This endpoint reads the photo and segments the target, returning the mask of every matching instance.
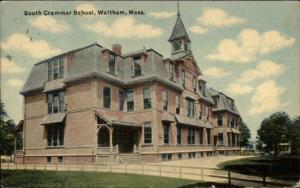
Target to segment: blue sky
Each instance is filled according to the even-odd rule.
[[[295,2],[205,2],[189,1],[180,3],[181,16],[192,42],[192,51],[209,86],[221,91],[235,99],[236,104],[245,122],[251,130],[253,139],[255,138],[257,129],[264,118],[277,111],[286,111],[292,118],[299,114],[299,94],[300,28],[300,2]],[[88,2],[39,2],[1,2],[1,81],[2,97],[9,115],[17,122],[22,119],[23,99],[19,93],[34,63],[63,52],[84,46],[96,42],[108,48],[115,43],[121,44],[123,53],[128,52],[146,47],[155,49],[166,57],[170,56],[170,45],[167,41],[176,19],[177,1],[133,2],[98,2],[94,1]],[[24,16],[24,11],[31,11],[42,10],[54,11],[95,10],[122,10],[127,11],[132,9],[144,11],[145,15],[100,16],[96,14],[91,16]]]

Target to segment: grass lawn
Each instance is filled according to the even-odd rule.
[[[258,157],[241,159],[224,162],[219,164],[218,167],[226,170],[230,170],[234,172],[238,172],[243,174],[261,176],[265,176],[277,179],[297,181],[299,180],[300,166],[300,157],[298,156],[279,157],[271,156],[260,156]]]
[[[114,173],[96,172],[75,172],[53,171],[40,171],[26,170],[28,171],[20,170],[2,170],[2,184],[6,187],[51,187],[55,188],[66,187],[109,187],[113,188],[130,187],[136,187],[140,188],[145,187],[164,187],[168,187],[173,188],[191,184],[199,183],[199,181],[172,178],[151,176],[138,175],[130,174]]]

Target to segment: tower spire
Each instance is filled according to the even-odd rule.
[[[177,16],[180,16],[180,11],[179,4],[179,0],[177,2]]]

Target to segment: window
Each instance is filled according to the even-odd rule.
[[[172,154],[170,153],[166,154],[161,154],[162,160],[163,161],[172,160]]]
[[[231,139],[232,143],[231,142],[232,146],[235,146],[236,141],[235,140],[235,134],[232,133],[231,135],[232,141]]]
[[[177,51],[181,49],[181,41],[177,41],[173,42],[173,51]]]
[[[170,124],[165,122],[163,124],[164,141],[164,144],[169,144],[169,130]]]
[[[190,99],[187,99],[187,116],[190,117],[194,117],[194,100]]]
[[[196,80],[194,76],[192,80],[193,90],[196,91]]]
[[[207,131],[207,144],[210,145],[211,143],[211,129],[206,129]]]
[[[204,83],[203,85],[202,94],[205,98],[207,96],[206,91],[206,84]]]
[[[48,146],[63,146],[64,144],[64,126],[62,125],[52,125],[47,127],[46,126],[47,132],[47,142]]]
[[[184,88],[185,86],[185,78],[186,74],[185,76],[185,72],[186,71],[182,70],[181,75],[181,81]]]
[[[58,163],[63,163],[63,156],[59,156],[58,159]]]
[[[228,142],[228,146],[231,146],[231,139],[230,141],[231,137],[230,132],[227,133]]]
[[[223,126],[222,115],[223,114],[218,114],[217,118],[218,116],[218,126]]]
[[[151,107],[151,88],[144,88],[143,91],[143,95],[144,109],[150,109]]]
[[[103,90],[103,107],[109,109],[111,104],[111,89],[108,87],[104,87]]]
[[[213,96],[213,99],[216,106],[218,103],[219,97],[217,96]]]
[[[142,73],[142,61],[141,57],[137,57],[139,58],[135,58],[134,61],[134,76],[140,76]]]
[[[177,144],[181,144],[181,126],[180,128],[178,124],[177,126]]]
[[[115,63],[116,65],[115,60],[116,60],[114,55],[112,54],[107,55],[109,56],[108,65],[108,72],[112,74],[115,74]]]
[[[173,80],[174,80],[174,64],[173,63],[169,63],[169,71],[170,79]]]
[[[228,99],[228,102],[231,110],[234,111],[234,103],[232,99]]]
[[[53,80],[61,78],[65,77],[64,76],[64,62],[62,56],[61,58],[55,59],[52,60],[48,62],[48,81]]]
[[[123,90],[119,90],[119,109],[120,111],[124,111],[125,96],[125,92]]]
[[[49,156],[47,156],[47,163],[51,163],[52,162],[52,158]]]
[[[233,129],[234,127],[234,120],[236,119],[232,118],[231,117],[230,125]]]
[[[145,144],[149,144],[152,143],[152,130],[151,123],[149,122],[145,122],[144,125],[144,142]]]
[[[200,128],[199,133],[199,142],[202,146],[204,144],[203,139],[204,141],[204,132],[203,128]]]
[[[180,98],[177,94],[175,101],[176,99],[176,114],[180,114]]]
[[[206,120],[209,121],[210,115],[210,108],[208,107],[206,107],[206,114],[207,112],[206,116]]]
[[[61,92],[49,93],[48,96],[48,114],[56,113],[60,112],[64,112],[65,110],[64,97],[64,93],[62,90]]]
[[[188,144],[195,144],[195,128],[189,128],[188,131]]]
[[[224,145],[223,137],[223,133],[218,133],[218,145]]]
[[[127,111],[129,112],[134,110],[134,91],[132,90],[130,91],[128,91],[127,94]]]
[[[163,91],[163,110],[167,111],[168,109],[168,92],[167,91]]]
[[[182,158],[182,153],[178,153],[178,159],[181,160]]]
[[[188,153],[189,159],[194,159],[196,154],[195,152],[190,152]]]

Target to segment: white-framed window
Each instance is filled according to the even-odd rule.
[[[142,59],[140,55],[139,57],[135,57],[133,60],[133,66],[134,64],[133,68],[134,74],[132,75],[136,76],[140,76],[142,73]]]
[[[56,92],[48,93],[47,99],[48,107],[48,114],[52,114],[61,112],[65,112],[64,95],[64,91],[59,91],[61,92]]]
[[[163,110],[167,111],[168,109],[168,92],[167,91],[163,91]]]
[[[144,125],[144,143],[147,144],[151,144],[152,142],[152,129],[151,122],[145,122]]]
[[[110,109],[111,103],[111,88],[106,86],[103,88],[103,107],[107,109]]]
[[[199,142],[202,146],[204,143],[204,130],[205,129],[201,128],[199,130]]]
[[[175,98],[176,102],[176,114],[180,114],[180,96],[178,95],[177,94]]]
[[[218,145],[224,145],[223,134],[224,133],[218,133]]]
[[[169,71],[170,79],[173,80],[174,80],[174,64],[170,62],[169,65]]]
[[[194,76],[192,80],[193,90],[196,91],[197,86],[196,82],[196,78]]]
[[[112,74],[116,74],[116,58],[114,54],[110,53],[108,55],[108,72]]]
[[[194,117],[194,100],[189,98],[186,99],[187,103],[187,116],[190,117]]]
[[[151,109],[152,104],[151,99],[151,88],[144,88],[143,91],[143,97],[144,109]]]
[[[53,59],[49,61],[48,62],[48,79],[49,81],[54,80],[61,78],[65,77],[64,76],[64,64],[63,57],[58,58],[54,59]]]
[[[124,111],[125,98],[125,94],[124,90],[119,90],[119,109],[120,111]]]
[[[129,112],[134,111],[134,90],[131,90],[127,91],[126,97],[127,99],[127,111]]]
[[[169,144],[169,135],[170,123],[164,122],[163,125],[163,130],[164,140],[164,144]]]
[[[188,144],[195,144],[195,128],[189,128],[188,131]]]
[[[218,114],[217,117],[218,126],[223,126],[223,123],[222,114]]]
[[[63,146],[64,144],[64,125],[58,124],[60,125],[50,125],[45,127],[47,132],[47,145],[52,147],[56,147]]]

